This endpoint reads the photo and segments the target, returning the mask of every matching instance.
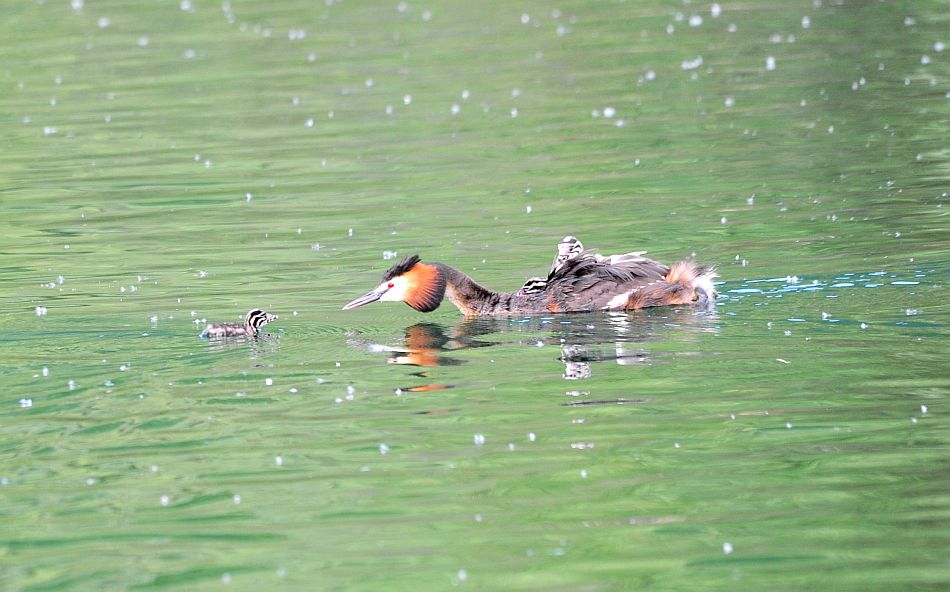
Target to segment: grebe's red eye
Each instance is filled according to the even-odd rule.
[[[392,288],[396,285],[392,282],[390,282],[389,284],[388,282],[387,288],[391,289]]]

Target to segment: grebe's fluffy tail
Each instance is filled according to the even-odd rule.
[[[665,279],[668,282],[679,285],[694,291],[698,300],[714,300],[718,295],[713,282],[714,278],[718,277],[714,266],[710,265],[699,264],[693,261],[685,260],[672,265]]]

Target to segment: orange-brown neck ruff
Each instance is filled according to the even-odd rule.
[[[407,292],[404,300],[408,305],[421,312],[430,312],[439,307],[445,293],[446,281],[437,266],[418,262],[403,274],[408,286]]]

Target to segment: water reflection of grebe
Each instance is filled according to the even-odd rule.
[[[650,353],[645,344],[665,337],[676,328],[687,328],[691,333],[717,331],[715,311],[698,312],[693,308],[684,307],[680,309],[651,310],[634,313],[594,313],[563,316],[542,316],[505,318],[481,317],[466,318],[449,328],[433,323],[422,323],[406,327],[405,346],[369,345],[353,339],[350,345],[390,353],[386,363],[427,367],[463,364],[467,361],[443,355],[469,348],[519,344],[527,346],[552,345],[560,348],[559,360],[564,364],[563,379],[574,380],[591,377],[594,363],[612,361],[619,365],[648,364],[657,354]],[[514,341],[509,337],[493,340],[489,336],[508,336],[512,334],[524,334]]]

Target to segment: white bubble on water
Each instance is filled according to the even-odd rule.
[[[390,452],[390,448],[387,444],[383,443],[382,442],[379,446],[379,450],[380,454],[384,455]]]
[[[692,27],[697,27],[701,26],[703,22],[703,18],[699,15],[691,15],[687,23]]]
[[[721,14],[721,6],[717,3],[713,3],[710,8],[710,13],[713,18],[718,18]]]
[[[769,71],[774,71],[776,68],[776,62],[774,57],[772,56],[767,56],[766,61],[766,69]]]
[[[169,505],[170,501],[170,497],[167,495],[162,495],[160,498],[160,505],[164,507]]]
[[[693,70],[699,68],[703,63],[703,56],[698,56],[692,60],[683,60],[681,63],[681,70]]]
[[[520,18],[520,22],[523,24],[529,24],[530,22],[530,15],[526,13],[523,13]]]
[[[276,455],[274,461],[276,466],[282,466],[284,461],[283,460],[282,456],[277,456]]]
[[[33,405],[33,400],[29,398],[22,398],[19,400],[19,404],[21,408],[31,408]]]
[[[722,546],[723,553],[728,555],[732,553],[734,549],[732,544],[728,542],[724,542]]]
[[[477,446],[481,446],[485,444],[486,440],[485,436],[484,435],[480,433],[476,433],[473,437],[474,444]]]

